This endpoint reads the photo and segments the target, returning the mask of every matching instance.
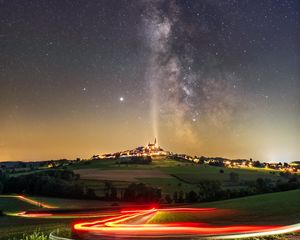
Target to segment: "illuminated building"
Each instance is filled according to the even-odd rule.
[[[119,152],[113,153],[108,153],[100,155],[95,155],[91,158],[94,159],[108,159],[125,158],[137,156],[165,156],[170,155],[170,152],[166,151],[165,151],[158,145],[156,137],[153,143],[149,142],[146,146],[141,146],[131,150],[127,150]],[[97,158],[94,157],[97,156]]]

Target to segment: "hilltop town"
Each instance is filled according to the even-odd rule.
[[[149,157],[152,158],[166,157],[181,161],[187,161],[192,162],[196,164],[206,164],[212,166],[224,167],[229,168],[261,168],[285,172],[296,173],[300,173],[300,161],[289,163],[283,162],[262,162],[257,160],[249,159],[231,159],[220,157],[191,156],[186,154],[180,154],[165,150],[158,145],[156,137],[153,143],[149,142],[146,146],[140,146],[136,148],[129,150],[122,151],[114,153],[108,153],[100,155],[94,155],[90,158],[93,160],[110,159],[116,159],[120,163],[140,163],[149,161]],[[142,161],[143,158],[148,160],[146,161]],[[136,160],[139,159],[139,161]]]
[[[28,162],[17,161],[1,162],[0,165],[0,170],[8,170],[16,172],[21,172],[39,168],[52,168],[71,165],[71,164],[85,160],[115,160],[119,164],[150,164],[153,159],[162,160],[167,158],[183,162],[189,162],[195,164],[202,164],[212,166],[229,168],[250,169],[261,169],[286,173],[300,173],[300,161],[295,161],[290,163],[284,162],[265,162],[257,160],[253,160],[252,158],[246,159],[231,159],[220,157],[192,156],[185,154],[174,153],[174,152],[164,150],[158,143],[156,137],[153,142],[150,142],[146,145],[137,147],[133,149],[113,153],[97,154],[88,159],[82,159],[78,158],[75,160],[69,160],[65,159],[44,161]]]

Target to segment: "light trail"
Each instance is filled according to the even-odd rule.
[[[146,216],[154,214],[159,211],[182,212],[192,212],[217,211],[217,209],[211,208],[184,208],[156,209],[155,208],[148,210],[137,210],[121,211],[121,216],[113,217],[97,221],[78,223],[73,226],[76,233],[89,233],[96,236],[112,236],[120,238],[124,237],[127,238],[174,238],[200,238],[223,239],[229,239],[262,236],[287,233],[291,232],[300,231],[300,224],[285,226],[253,225],[218,226],[214,226],[203,223],[197,223],[183,222],[164,224],[130,224],[130,221]]]
[[[69,219],[74,218],[72,219],[85,218],[95,218],[113,216],[117,214],[116,212],[99,212],[79,213],[69,213],[71,212],[65,213],[61,213],[41,212],[28,212],[24,211],[26,212],[21,212],[14,214],[10,214],[8,215],[14,216],[30,218],[34,218],[61,219]]]
[[[28,197],[22,195],[16,195],[18,196],[14,196],[22,201],[29,203],[33,205],[39,206],[45,208],[55,208],[57,207],[47,204],[43,203],[39,201],[34,200]]]
[[[32,205],[39,206],[45,208],[56,208],[56,206],[51,205],[43,203],[44,202],[37,201],[23,195],[1,195],[0,197],[3,198],[15,198],[28,203]]]

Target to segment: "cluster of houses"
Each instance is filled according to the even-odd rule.
[[[150,163],[153,157],[166,157],[181,161],[188,161],[197,164],[204,164],[212,166],[216,166],[230,168],[264,168],[270,170],[294,173],[300,173],[300,161],[289,163],[271,163],[256,161],[249,159],[234,159],[234,160],[218,157],[214,157],[214,158],[202,156],[200,157],[183,154],[176,154],[162,149],[158,144],[156,138],[153,143],[149,143],[145,146],[141,146],[131,150],[127,150],[119,152],[100,155],[93,155],[91,160],[112,159],[117,160],[117,163]],[[0,162],[0,170],[12,170],[15,172],[22,171],[26,171],[39,168],[49,168],[67,166],[81,160],[78,158],[75,160],[69,160],[65,159],[48,161],[26,162],[17,161],[13,162]]]
[[[127,150],[119,152],[113,153],[109,153],[101,155],[93,155],[92,158],[93,160],[100,159],[120,159],[124,158],[124,160],[129,158],[136,157],[146,157],[151,156],[149,157],[160,156],[167,156],[171,154],[172,153],[163,150],[158,144],[156,139],[155,137],[154,143],[150,143],[150,142],[145,146],[141,146],[131,150]]]
[[[91,158],[94,160],[107,159],[117,159],[118,162],[125,163],[132,162],[132,159],[139,160],[143,158],[146,159],[157,156],[163,156],[171,158],[176,160],[183,161],[187,161],[192,162],[198,164],[206,164],[212,166],[216,166],[230,168],[263,168],[267,169],[293,173],[300,173],[300,162],[286,163],[269,163],[265,162],[255,161],[251,159],[229,159],[218,157],[211,158],[203,156],[199,157],[195,156],[191,156],[186,154],[177,154],[167,151],[163,150],[158,144],[156,138],[153,143],[149,143],[145,146],[141,146],[134,149],[114,153],[110,153],[101,155],[95,155]]]
[[[265,169],[281,171],[293,173],[300,173],[300,161],[289,163],[284,162],[284,163],[279,162],[277,163],[271,163],[265,162],[255,161],[251,159],[236,159],[234,160],[217,157],[215,158],[203,157],[205,156],[198,157],[194,157],[183,154],[178,154],[174,155],[175,159],[180,159],[194,162],[195,163],[207,164],[207,165],[223,167],[230,168],[265,168]]]

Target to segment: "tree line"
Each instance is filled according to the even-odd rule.
[[[25,175],[13,176],[0,171],[0,194],[24,194],[40,196],[65,198],[86,199],[93,199],[113,201],[126,201],[146,203],[153,202],[159,202],[161,198],[161,190],[158,188],[148,186],[142,183],[131,183],[124,189],[118,189],[113,186],[112,182],[105,181],[104,186],[104,196],[97,196],[94,190],[88,187],[84,184],[78,181],[80,178],[79,174],[75,174],[72,170],[57,169],[53,170],[48,170]]]
[[[275,182],[267,178],[259,178],[254,181],[246,181],[242,182],[243,187],[232,189],[223,189],[220,181],[210,180],[203,180],[197,183],[196,190],[188,191],[181,190],[176,191],[172,194],[167,194],[162,200],[162,193],[160,188],[148,186],[142,183],[130,183],[127,187],[118,189],[109,181],[104,181],[104,196],[97,196],[94,189],[88,187],[79,181],[80,177],[79,175],[70,170],[58,169],[53,170],[48,170],[25,175],[13,176],[0,171],[0,194],[25,194],[50,197],[85,199],[95,199],[111,201],[125,201],[143,203],[152,203],[164,201],[170,203],[188,203],[214,201],[247,196],[257,194],[284,191],[300,188],[300,181],[298,176],[294,175],[286,175],[286,181],[279,180]],[[230,181],[239,183],[239,175],[233,172],[230,176]]]
[[[185,191],[181,190],[179,191],[175,191],[172,196],[169,194],[166,195],[164,200],[168,203],[188,203],[205,202],[229,199],[259,194],[286,191],[300,188],[300,184],[299,177],[295,176],[291,176],[287,181],[283,181],[279,180],[275,182],[270,179],[266,178],[259,178],[254,181],[247,181],[243,183],[245,186],[240,188],[232,189],[223,189],[221,186],[221,182],[217,181],[209,180],[204,180],[198,183],[197,186],[198,190]]]
[[[24,175],[14,176],[10,176],[4,172],[0,172],[0,193],[7,194],[22,194],[37,195],[49,197],[73,198],[82,199],[92,199],[96,196],[93,191],[82,184],[78,181],[80,177],[72,171],[68,170],[48,170],[46,171],[38,172],[30,174]]]

